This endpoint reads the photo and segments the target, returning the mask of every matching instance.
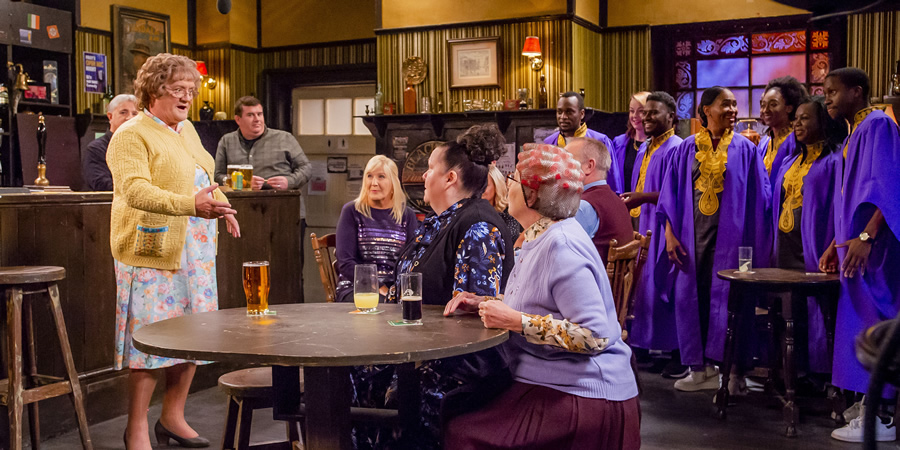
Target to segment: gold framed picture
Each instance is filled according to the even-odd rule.
[[[112,5],[113,55],[115,94],[133,93],[133,83],[138,71],[146,60],[150,57],[160,53],[170,52],[170,16],[136,9]]]
[[[476,38],[448,40],[448,52],[449,84],[450,88],[481,87],[499,87],[500,72],[499,61],[499,37],[486,37],[484,38]]]

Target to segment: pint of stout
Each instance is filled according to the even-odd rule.
[[[250,188],[251,179],[253,175],[253,165],[227,165],[227,169],[226,176],[227,174],[226,182],[230,187],[235,188],[231,184],[232,177],[232,173],[236,171],[241,171],[243,178],[243,184],[242,188],[245,190],[249,190]]]
[[[268,310],[268,296],[270,287],[269,266],[269,261],[261,261],[257,262],[247,262],[243,263],[243,287],[247,301],[247,315],[256,315],[265,314]]]

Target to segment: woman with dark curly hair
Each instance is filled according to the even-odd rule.
[[[830,118],[821,97],[804,100],[799,106],[793,128],[797,143],[796,151],[785,158],[780,171],[776,174],[772,197],[774,238],[773,267],[818,272],[820,259],[828,250],[835,251],[829,247],[835,236],[834,214],[835,187],[842,163],[840,152],[836,151],[846,136],[846,125]],[[826,343],[824,315],[815,297],[808,297],[808,370],[813,373],[829,373],[831,369]],[[837,270],[836,265],[822,268],[833,273]]]
[[[763,161],[771,182],[776,177],[785,158],[795,153],[796,143],[792,130],[792,124],[795,120],[798,107],[809,98],[806,88],[796,79],[790,75],[770,80],[760,101],[760,117],[764,124],[769,127],[765,135],[760,141],[758,148],[763,157]],[[773,187],[773,192],[778,190]]]

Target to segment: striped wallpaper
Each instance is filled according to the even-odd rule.
[[[571,20],[556,19],[480,26],[469,26],[428,30],[386,32],[377,36],[378,58],[378,81],[381,85],[385,102],[395,102],[399,111],[402,104],[402,92],[405,87],[401,66],[406,57],[420,56],[428,66],[428,75],[424,81],[415,87],[418,99],[430,95],[434,109],[438,101],[438,92],[442,92],[442,98],[445,112],[462,111],[464,99],[487,99],[493,103],[499,100],[516,98],[516,88],[529,88],[529,95],[536,100],[536,91],[539,85],[539,73],[531,70],[528,58],[520,55],[526,36],[539,36],[543,55],[549,101],[553,105],[557,94],[578,87],[571,85],[570,74],[572,70]],[[498,52],[500,75],[500,88],[469,88],[449,89],[447,40],[500,36]]]
[[[883,12],[848,16],[848,26],[847,65],[865,70],[869,75],[871,82],[871,96],[877,97],[886,96],[892,75],[896,67],[896,63],[900,58],[900,40],[896,37],[900,36],[900,11]]]

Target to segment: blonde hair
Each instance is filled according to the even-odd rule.
[[[162,97],[166,94],[165,85],[182,80],[192,81],[195,85],[195,89],[199,88],[201,78],[196,66],[196,62],[185,56],[166,53],[161,53],[147,59],[138,72],[134,82],[134,92],[139,101],[138,108],[149,108],[154,100]]]
[[[496,166],[495,164],[491,164],[488,174],[488,182],[493,182],[494,188],[494,196],[491,202],[492,202],[495,209],[499,212],[505,211],[508,205],[508,192],[506,182],[506,178]]]
[[[371,208],[369,200],[369,187],[371,183],[368,179],[367,175],[377,169],[381,168],[390,179],[392,186],[392,216],[397,223],[401,224],[406,207],[406,196],[403,191],[399,179],[397,166],[395,162],[383,155],[376,155],[369,160],[364,171],[363,180],[363,184],[359,196],[354,200],[355,204],[355,209],[365,217],[371,218]]]
[[[646,91],[642,91],[634,94],[630,97],[629,104],[629,109],[631,100],[637,100],[641,105],[646,106],[647,97],[652,93]],[[627,123],[627,136],[632,139],[636,136],[636,131],[632,124],[630,120]]]

